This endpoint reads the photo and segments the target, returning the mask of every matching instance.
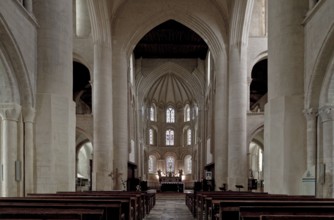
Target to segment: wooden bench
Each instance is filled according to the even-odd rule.
[[[334,215],[334,207],[332,206],[279,206],[281,207],[273,206],[264,206],[248,207],[244,206],[246,207],[240,207],[240,212],[239,219],[250,220],[260,220],[263,216],[270,215],[280,215],[300,217],[305,216],[312,216],[325,217],[329,217]]]
[[[103,211],[102,216],[95,219],[111,220],[112,219],[129,219],[129,215],[126,215],[127,209],[124,213],[122,209],[129,206],[129,201],[113,200],[86,199],[80,198],[74,198],[76,199],[68,198],[39,198],[29,197],[31,198],[23,197],[7,197],[3,198],[0,198],[0,208],[4,208],[6,209],[10,208],[23,209],[35,209],[42,208],[38,211],[45,209],[60,209],[77,211],[80,210],[94,210],[94,209]],[[94,219],[90,217],[86,219]]]
[[[334,219],[334,215],[298,215],[262,215],[261,217],[260,215],[260,220],[323,220]]]
[[[191,211],[192,211],[193,215],[199,219],[207,219],[208,214],[207,209],[211,207],[211,203],[207,204],[208,198],[210,198],[210,200],[214,199],[216,200],[228,198],[242,198],[240,199],[246,198],[261,197],[265,197],[269,195],[267,193],[263,193],[243,192],[229,191],[225,192],[217,191],[212,191],[210,192],[202,192],[197,194],[194,199],[193,203],[194,203]]]
[[[142,219],[144,218],[146,214],[148,214],[155,204],[155,193],[139,192],[131,191],[133,192],[123,191],[91,191],[89,192],[57,192],[58,195],[68,196],[71,195],[75,195],[75,196],[80,195],[84,195],[105,196],[121,196],[119,195],[126,196],[136,196],[137,198],[137,208],[135,208],[137,215],[138,219]]]
[[[260,195],[254,194],[256,195],[244,195],[228,196],[230,195],[225,196],[221,196],[217,195],[210,197],[206,197],[203,209],[204,217],[205,220],[210,219],[214,219],[214,217],[218,212],[219,214],[220,201],[223,200],[251,200],[264,200],[281,201],[292,200],[305,201],[309,201],[307,200],[313,201],[318,200],[313,196],[291,196],[278,194],[268,195],[270,194],[264,195]],[[323,201],[322,198],[321,201]]]
[[[297,213],[303,215],[309,215],[315,214],[317,215],[323,213],[327,215],[330,214],[334,214],[334,200],[330,201],[311,200],[307,201],[299,200],[281,200],[277,201],[271,200],[224,200],[220,202],[219,216],[215,218],[232,220],[247,219],[260,219],[260,216],[264,215],[283,214],[291,215]]]
[[[99,199],[122,199],[131,198],[131,209],[133,213],[131,215],[131,219],[143,219],[150,211],[153,207],[155,203],[155,193],[139,192],[116,191],[93,191],[91,192],[59,192],[55,194],[29,194],[29,196],[36,197],[55,197],[59,196],[67,198],[76,197],[81,196],[86,198],[91,197]]]
[[[104,210],[102,209],[75,209],[61,208],[39,207],[24,207],[0,207],[0,219],[51,219],[74,220],[97,220],[102,219]]]

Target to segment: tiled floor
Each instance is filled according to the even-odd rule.
[[[156,204],[148,216],[146,216],[145,220],[192,220],[194,219],[188,208],[185,204],[185,195],[182,193],[157,193],[156,196]]]

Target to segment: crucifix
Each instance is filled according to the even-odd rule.
[[[114,171],[110,172],[110,174],[108,176],[112,177],[111,178],[114,182],[114,189],[116,185],[117,187],[119,183],[118,180],[119,176],[120,176],[123,174],[119,172],[117,167]]]

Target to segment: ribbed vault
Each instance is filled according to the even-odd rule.
[[[167,73],[158,78],[153,84],[147,94],[146,99],[149,103],[156,103],[163,106],[171,104],[182,107],[187,103],[192,103],[194,100],[194,96],[191,91],[182,78],[173,73]]]

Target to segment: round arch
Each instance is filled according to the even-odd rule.
[[[334,51],[332,50],[334,47],[334,26],[332,26],[327,35],[324,41],[316,58],[314,66],[310,74],[310,78],[309,85],[305,94],[305,108],[310,108],[317,109],[326,103],[328,96],[328,91],[331,86],[329,84],[331,76],[333,72],[333,68],[334,64],[333,65]]]
[[[24,107],[35,107],[35,97],[33,91],[33,87],[29,78],[29,72],[25,63],[24,58],[13,35],[12,34],[3,18],[0,18],[0,28],[1,32],[0,43],[0,51],[1,55],[0,59],[2,59],[3,63],[12,71],[8,72],[12,75],[7,77],[11,78],[13,80],[12,84],[17,86],[11,87],[12,93],[15,94],[12,101],[10,102],[19,103]]]

